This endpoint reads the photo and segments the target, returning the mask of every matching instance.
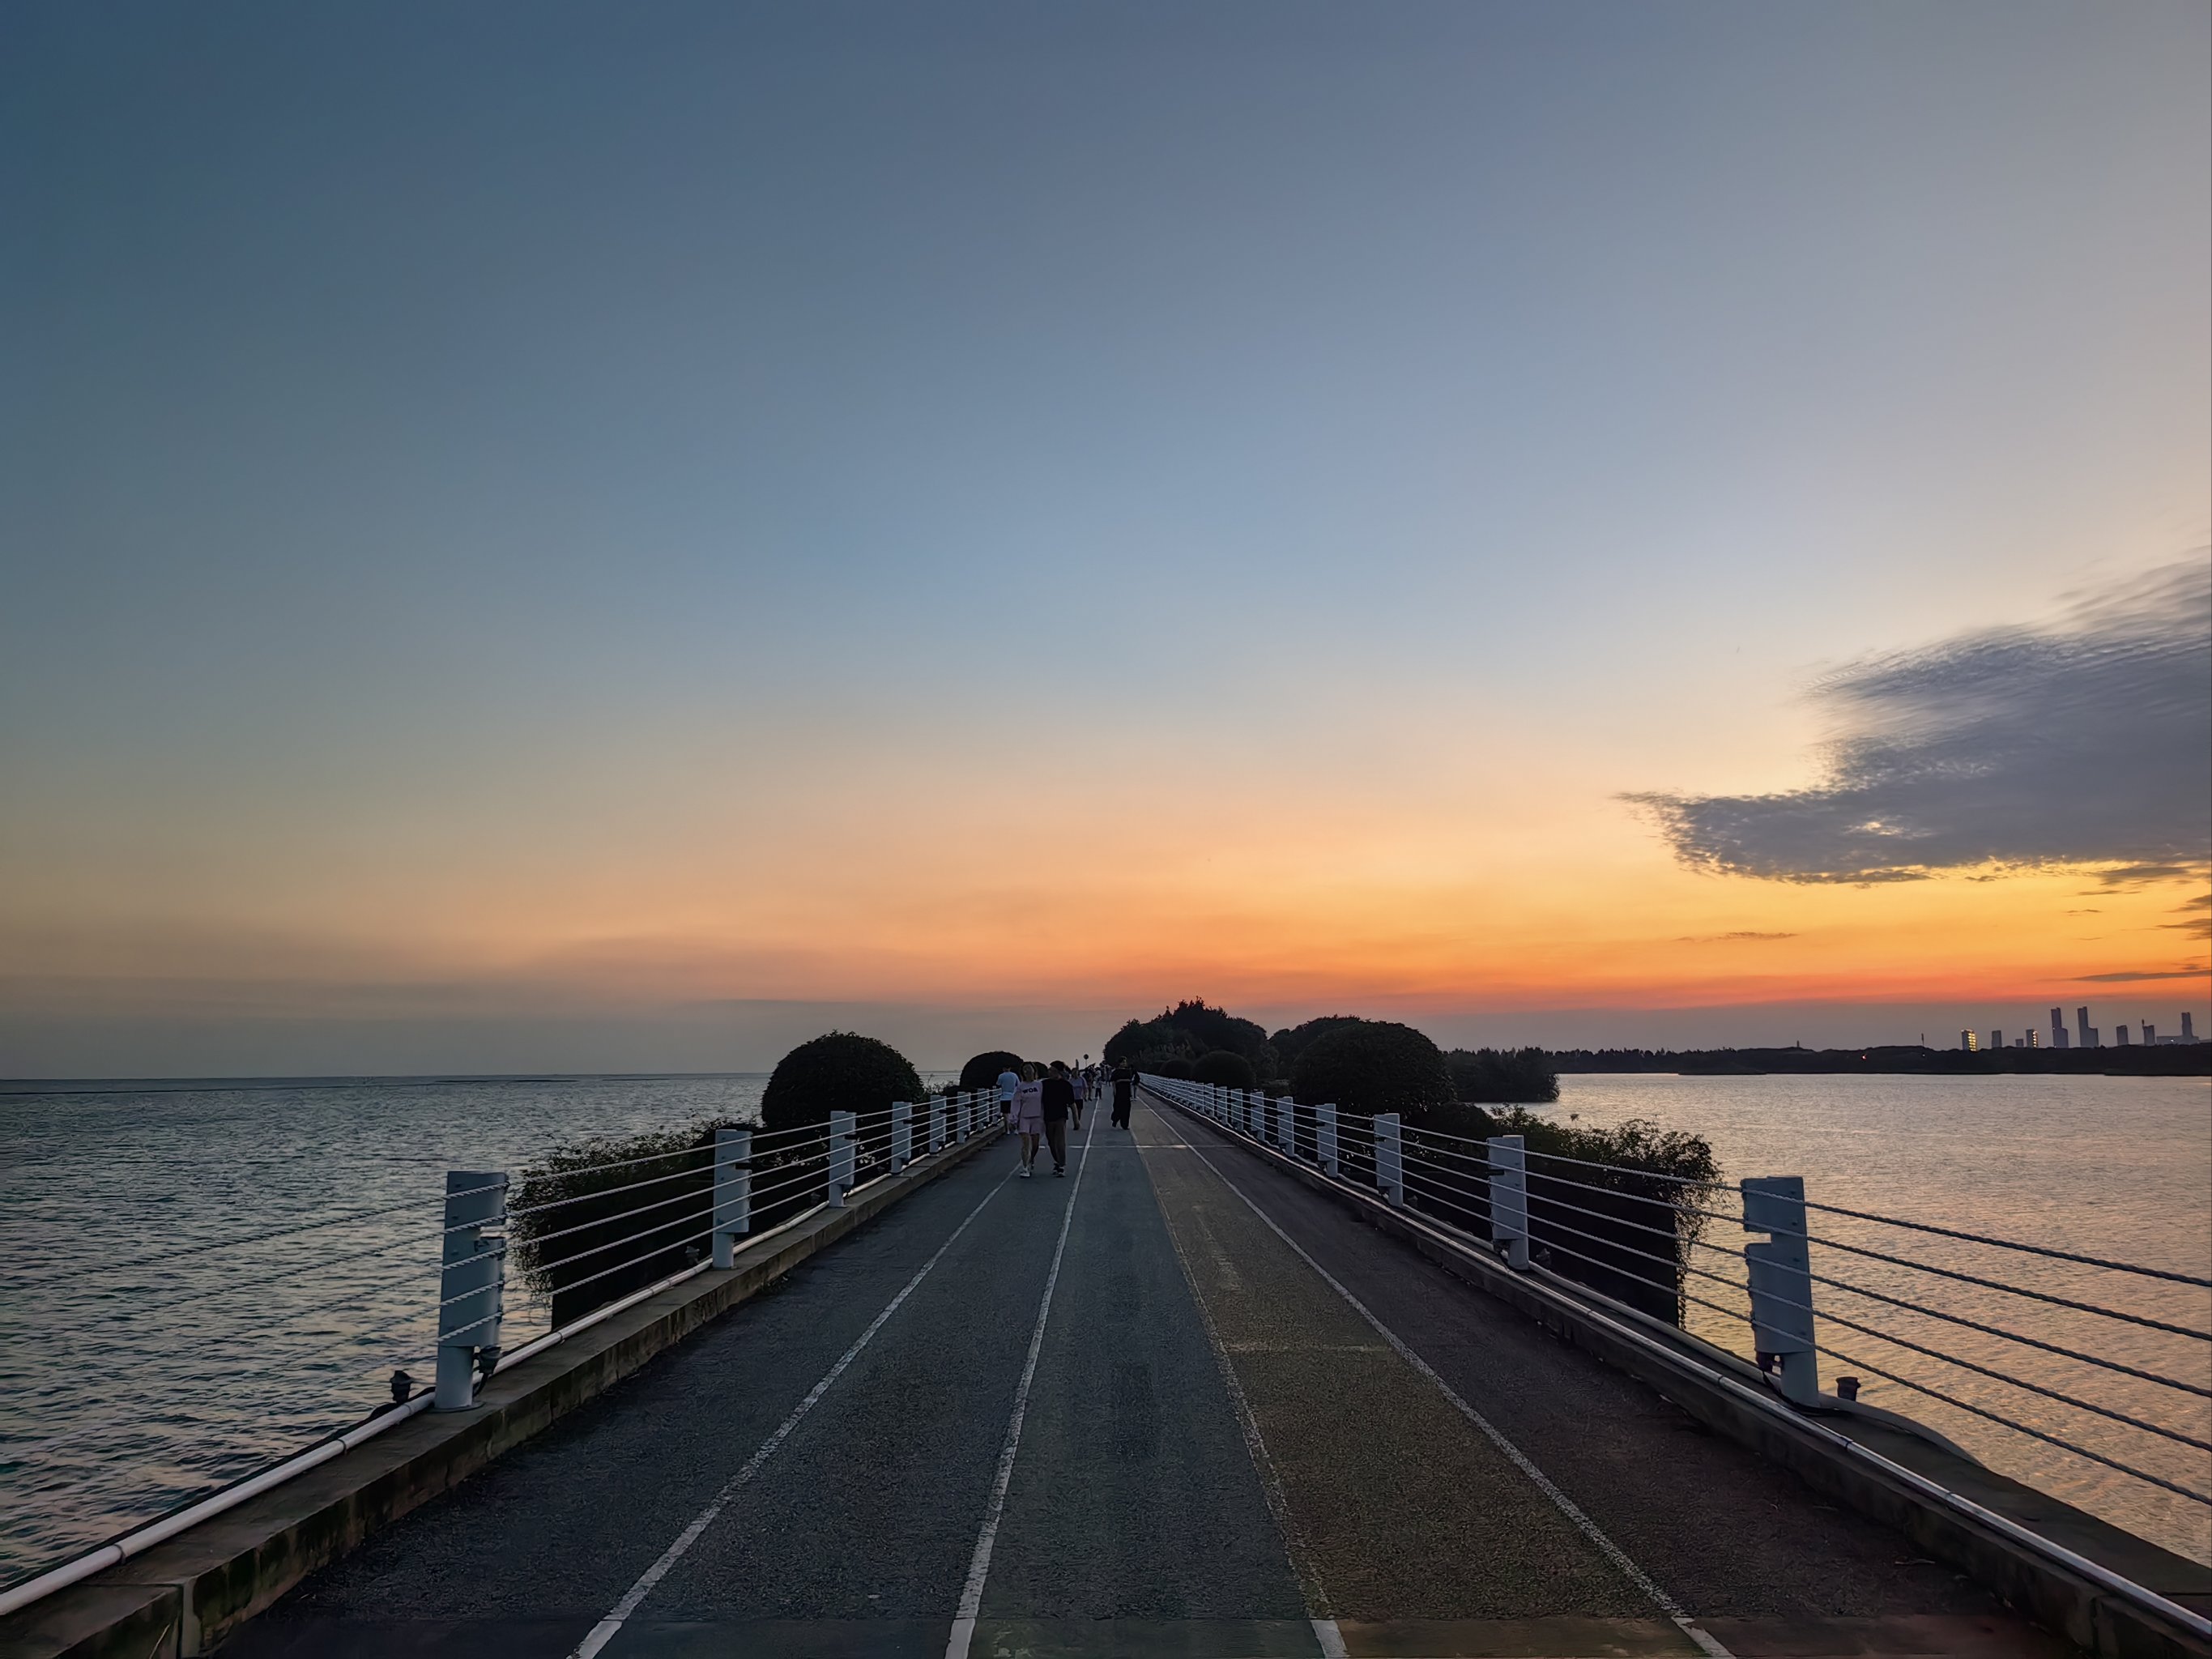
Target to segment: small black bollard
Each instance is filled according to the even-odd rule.
[[[1856,1401],[1858,1398],[1861,1380],[1854,1376],[1842,1376],[1836,1380],[1836,1390],[1839,1398],[1847,1401]]]

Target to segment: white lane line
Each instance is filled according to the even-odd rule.
[[[752,1455],[572,1652],[568,1659],[592,1659],[610,1642],[650,1592],[698,1540],[736,1494],[754,1476],[948,1251],[981,1211],[1012,1177],[1010,1170],[955,1228],[936,1251],[907,1282]]]
[[[1025,1417],[1026,1407],[1069,1234],[1074,1208],[1085,1173],[1097,1121],[1095,1116],[1085,1138],[1042,1297],[982,1522],[945,1650],[945,1659],[968,1659]]]
[[[1190,1293],[1192,1303],[1206,1336],[1268,1508],[1280,1534],[1318,1644],[1325,1659],[1346,1659],[1346,1646],[1306,1541],[1296,1527],[1279,1476],[1211,1311],[1172,1223],[1167,1220],[1164,1204],[1161,1205],[1164,1225]],[[1197,1150],[1179,1142],[1172,1149]],[[1237,1345],[1241,1352],[1254,1345]]]
[[[1349,1304],[1405,1360],[1426,1379],[1511,1462],[1641,1591],[1711,1659],[1735,1659],[1729,1650],[1701,1627],[1671,1595],[1639,1568],[1533,1461],[1462,1396],[1348,1289],[1284,1231],[1250,1196],[1228,1177],[1194,1145],[1188,1149],[1285,1243]]]

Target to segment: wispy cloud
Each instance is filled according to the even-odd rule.
[[[1817,787],[1783,793],[1732,797],[1649,793],[1625,797],[1652,811],[1681,861],[1719,872],[1812,884],[1919,880],[1943,869],[2105,864],[2104,884],[2118,888],[2202,875],[2212,856],[2212,561],[2199,556],[2139,578],[2124,594],[2081,605],[2053,629],[1992,629],[1851,665],[1817,686],[1813,696],[1835,714],[1843,734],[1826,749],[1828,779]]]
[[[2126,982],[2204,978],[2212,975],[2212,970],[2203,966],[2174,970],[2157,971],[2116,971],[2075,976],[2075,982]]]
[[[1707,935],[1681,936],[1679,942],[1693,943],[1714,943],[1782,940],[1798,937],[1795,933],[1741,930]]]

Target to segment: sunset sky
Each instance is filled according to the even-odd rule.
[[[1333,1012],[1404,1017],[1455,1043],[1941,1042],[2089,1003],[2098,1021],[2211,1022],[2212,778],[2212,10],[2176,3],[898,6],[894,4],[10,6],[0,36],[0,1076],[750,1069],[832,1024],[888,1036],[927,1066],[995,1044],[1073,1055],[1165,1000],[1200,994],[1273,1024]]]

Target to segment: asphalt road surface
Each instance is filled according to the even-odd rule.
[[[1131,1132],[1089,1117],[1062,1178],[1013,1179],[1013,1141],[970,1159],[623,1383],[312,1578],[224,1645],[238,1659],[842,1658],[996,1659],[1000,1656],[1579,1656],[1666,1654],[2054,1656],[2068,1652],[1892,1532],[1826,1505],[1794,1478],[1702,1431],[1685,1414],[1235,1147],[1208,1124],[1139,1104]]]

